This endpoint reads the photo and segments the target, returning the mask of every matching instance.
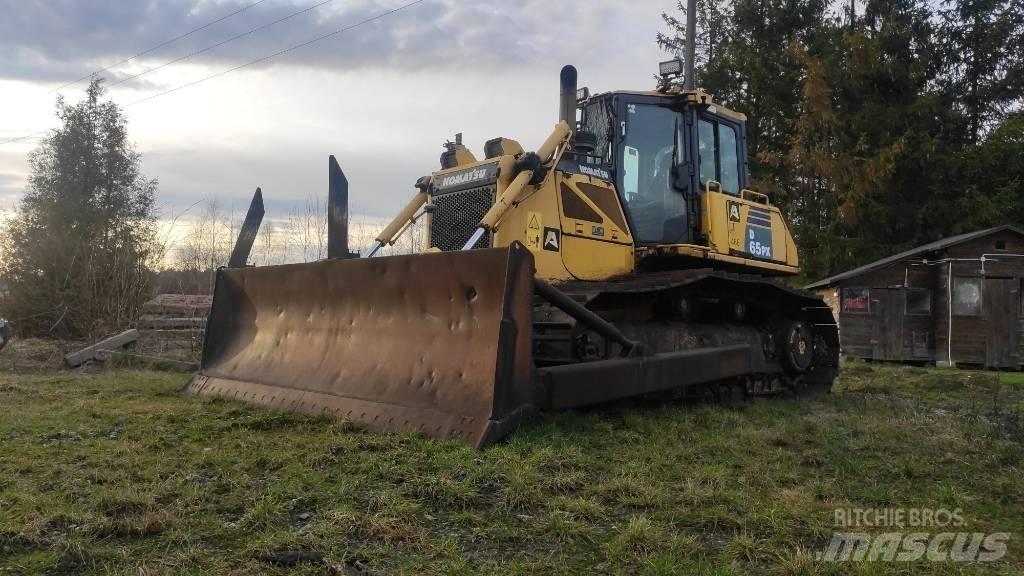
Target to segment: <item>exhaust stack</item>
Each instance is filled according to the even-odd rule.
[[[577,71],[575,67],[571,65],[567,65],[560,70],[560,80],[559,121],[563,121],[567,123],[571,130],[575,131],[576,127],[576,105],[577,83]]]

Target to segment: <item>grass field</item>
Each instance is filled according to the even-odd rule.
[[[737,407],[704,404],[654,403],[550,415],[533,422],[507,442],[484,451],[409,435],[370,435],[340,420],[284,414],[222,400],[178,395],[186,375],[144,371],[0,373],[0,573],[9,574],[724,574],[1019,574],[1024,572],[1024,377],[1008,375],[858,364],[848,364],[831,395],[753,401]],[[834,533],[833,510],[840,508],[960,508],[970,532],[1012,532],[1006,557],[999,563],[823,563],[815,559]]]

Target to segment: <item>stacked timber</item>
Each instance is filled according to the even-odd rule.
[[[164,352],[170,350],[184,348],[192,350],[200,350],[207,317],[212,303],[212,295],[176,294],[160,294],[143,305],[143,313],[138,325],[147,343],[146,347],[155,352]]]

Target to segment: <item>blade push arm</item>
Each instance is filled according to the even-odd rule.
[[[413,197],[402,211],[398,213],[395,217],[381,232],[375,239],[375,243],[360,256],[364,258],[372,257],[382,246],[393,244],[396,239],[413,219],[417,212],[427,201],[428,197],[425,191],[429,183],[429,177],[423,177],[416,183],[420,191]]]

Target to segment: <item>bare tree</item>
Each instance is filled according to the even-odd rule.
[[[327,235],[327,228],[326,205],[319,197],[308,196],[302,206],[298,206],[289,214],[285,228],[289,240],[288,261],[295,261],[306,262],[319,260],[326,257]]]

